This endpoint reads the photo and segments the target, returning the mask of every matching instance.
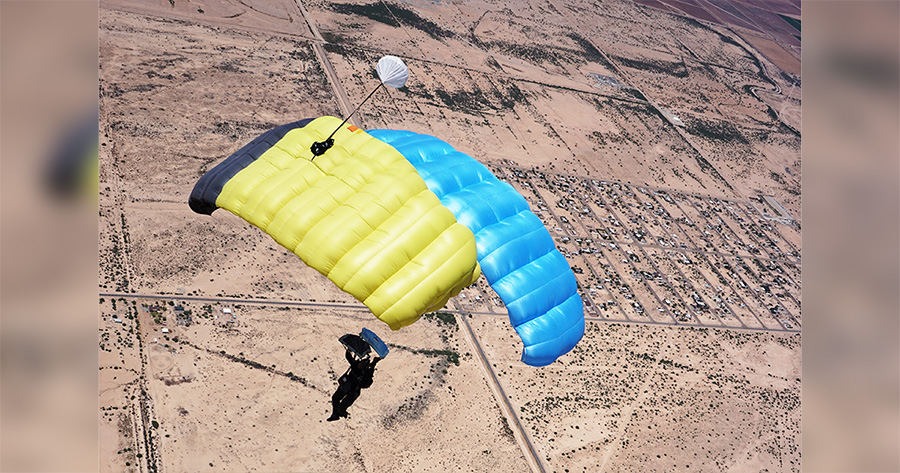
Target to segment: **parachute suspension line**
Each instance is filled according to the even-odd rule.
[[[319,142],[314,142],[310,149],[313,154],[311,161],[316,157],[323,154],[334,145],[333,136],[359,109],[380,87],[384,86],[383,81],[353,110],[329,136],[326,140]]]
[[[399,57],[389,55],[380,58],[376,66],[376,72],[381,82],[343,121],[329,136],[326,140],[319,142],[314,142],[310,149],[313,155],[310,162],[314,161],[314,158],[323,154],[334,145],[333,136],[359,109],[380,87],[385,85],[399,89],[405,85],[409,77],[409,72],[407,67]]]

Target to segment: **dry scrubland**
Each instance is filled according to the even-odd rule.
[[[525,425],[549,471],[592,472],[602,471],[639,472],[698,471],[800,471],[800,385],[799,334],[781,335],[753,332],[611,324],[589,324],[584,338],[570,354],[549,367],[537,369],[520,364],[517,338],[504,319],[474,315],[471,323],[521,420]]]
[[[726,196],[774,195],[799,219],[799,77],[782,71],[735,32],[622,1],[595,3],[573,1],[543,4],[494,2],[465,5],[418,2],[398,4],[335,2],[312,2],[306,5],[329,43],[325,47],[352,101],[359,102],[372,88],[371,62],[387,51],[405,57],[414,72],[405,91],[379,94],[361,113],[367,127],[404,128],[437,135],[483,160],[511,158],[519,164],[579,175],[594,174],[632,183],[654,185]],[[631,88],[598,87],[588,73],[612,75]],[[684,131],[672,126],[648,100],[670,110],[685,123]],[[782,108],[789,119],[777,120]]]
[[[236,306],[237,322],[227,326],[212,317],[225,305],[177,299],[178,295],[357,303],[256,229],[224,211],[209,217],[192,214],[185,202],[198,177],[262,131],[299,118],[340,114],[338,101],[309,40],[316,37],[304,14],[317,25],[326,56],[355,106],[375,85],[371,64],[384,53],[402,56],[411,67],[411,81],[403,90],[380,91],[360,112],[365,128],[391,127],[435,134],[487,164],[528,168],[715,196],[744,202],[758,194],[773,195],[799,220],[799,68],[758,35],[686,19],[624,1],[413,3],[302,2],[260,1],[103,0],[100,13],[100,291],[169,295],[193,314],[192,326],[177,326],[170,301],[105,297],[100,306],[100,453],[104,471],[528,471],[528,466],[471,347],[452,318],[430,318],[394,333],[359,309],[302,309],[253,305]],[[590,323],[583,343],[553,366],[535,370],[519,363],[520,343],[503,316],[473,315],[469,320],[546,471],[797,471],[799,467],[799,335]],[[346,363],[336,338],[363,326],[377,330],[395,348],[344,422],[326,423],[330,395]],[[465,291],[465,306],[489,312],[491,292],[481,283]],[[627,87],[599,85],[590,74],[613,76]],[[673,126],[657,105],[684,120],[684,129]],[[679,269],[678,259],[653,256],[658,265]],[[167,309],[155,318],[145,307],[157,303]],[[785,234],[799,250],[799,231]]]
[[[300,117],[337,113],[337,104],[309,46],[296,41],[169,20],[103,10],[100,23],[101,151],[101,290],[132,290],[155,293],[174,293],[180,287],[193,294],[270,296],[325,300],[348,297],[328,284],[318,273],[298,263],[271,239],[227,212],[217,212],[211,217],[200,217],[185,205],[194,183],[203,173],[263,131]]]
[[[347,364],[337,337],[366,325],[381,330],[368,314],[337,313],[262,306],[230,306],[238,319],[225,325],[221,304],[185,304],[193,319],[190,326],[176,325],[173,305],[153,314],[148,309],[158,301],[131,302],[121,299],[101,303],[101,445],[105,471],[128,471],[141,462],[161,471],[486,471],[525,471],[528,467],[499,409],[452,316],[428,317],[408,329],[390,335],[392,352],[377,368],[376,383],[364,392],[350,410],[350,419],[333,423],[324,422],[331,410],[330,397]],[[134,437],[146,436],[150,452],[134,450]],[[143,346],[132,342],[139,331]],[[122,324],[110,320],[115,314],[121,317]],[[172,331],[162,333],[163,323]]]

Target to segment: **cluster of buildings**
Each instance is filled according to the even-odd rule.
[[[770,197],[761,197],[759,201],[736,201],[643,186],[540,171],[505,164],[491,168],[495,174],[512,185],[528,200],[532,210],[555,238],[559,249],[569,261],[579,285],[587,316],[605,319],[712,326],[728,326],[769,330],[798,331],[800,327],[800,253],[798,228],[782,220],[772,220],[761,203],[776,202]],[[503,313],[505,309],[489,288],[477,285],[466,289],[457,300],[464,311]],[[789,214],[781,208],[778,219],[788,219]]]

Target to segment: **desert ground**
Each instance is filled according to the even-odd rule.
[[[799,31],[789,34],[795,6],[774,0],[753,11],[721,1],[701,13],[686,2],[566,1],[404,2],[102,0],[100,4],[100,241],[99,314],[101,470],[159,472],[227,471],[294,472],[369,471],[800,471],[801,212]],[[522,193],[573,266],[585,306],[587,334],[574,350],[546,368],[521,364],[521,342],[509,325],[505,309],[483,278],[453,299],[443,311],[393,333],[356,301],[257,229],[224,210],[207,217],[190,212],[186,200],[198,177],[260,133],[300,118],[347,114],[377,85],[373,64],[385,53],[401,57],[411,68],[407,87],[380,91],[353,118],[363,129],[394,128],[433,134],[480,161]],[[392,350],[343,421],[325,423],[337,378],[347,367],[338,337],[366,327],[380,333]]]

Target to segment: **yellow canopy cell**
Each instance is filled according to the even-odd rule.
[[[245,155],[264,149],[257,157],[224,162],[199,181],[191,197],[191,208],[202,213],[210,213],[216,207],[226,209],[264,231],[342,289],[367,305],[376,316],[395,330],[414,322],[421,314],[439,309],[463,288],[473,283],[480,275],[473,232],[456,221],[454,216],[427,187],[415,168],[395,149],[354,126],[343,126],[334,136],[335,145],[322,155],[314,158],[309,148],[313,142],[324,140],[341,122],[336,117],[321,117],[303,126],[289,129],[279,138],[267,137],[271,144],[259,139],[242,149]]]

